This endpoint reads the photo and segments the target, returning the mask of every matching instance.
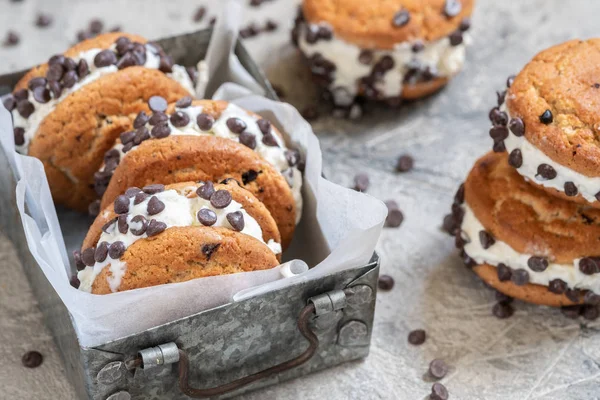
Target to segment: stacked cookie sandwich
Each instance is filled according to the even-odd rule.
[[[293,33],[293,39],[307,60],[315,80],[326,89],[337,106],[350,106],[357,96],[385,102],[398,105],[401,99],[417,99],[428,95],[438,90],[460,71],[465,60],[465,32],[469,29],[474,0],[381,1],[369,1],[304,0]]]
[[[447,217],[445,225],[455,236],[465,262],[488,284],[508,296],[547,306],[568,306],[569,315],[582,314],[591,320],[598,316],[597,306],[600,302],[600,154],[598,143],[600,122],[600,75],[597,68],[600,57],[600,39],[583,41],[574,40],[540,52],[516,77],[508,78],[506,91],[499,93],[498,104],[490,113],[493,150],[478,160],[455,198],[451,216]]]

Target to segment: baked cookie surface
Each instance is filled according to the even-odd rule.
[[[510,296],[539,304],[558,306],[582,302],[586,294],[588,299],[600,293],[600,211],[552,196],[525,181],[507,162],[504,154],[488,153],[476,162],[464,185],[464,194],[459,193],[453,207],[453,214],[456,224],[456,244],[461,249],[466,263],[475,268],[475,272],[494,288]],[[496,273],[496,279],[490,273],[492,266]]]

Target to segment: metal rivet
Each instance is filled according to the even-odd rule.
[[[340,328],[338,336],[338,344],[342,346],[348,347],[355,346],[365,346],[369,345],[369,331],[367,326],[364,322],[357,320],[351,320],[346,323]]]
[[[361,284],[353,286],[344,290],[347,296],[347,305],[351,307],[361,307],[371,303],[373,299],[373,290],[370,286]]]
[[[98,383],[106,385],[111,384],[121,379],[125,370],[125,366],[123,362],[119,361],[115,361],[107,364],[99,371],[96,378]]]
[[[106,400],[131,400],[131,396],[128,392],[124,391],[120,391],[109,396]]]

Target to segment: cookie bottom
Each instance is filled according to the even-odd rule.
[[[487,284],[496,290],[510,297],[538,305],[544,305],[552,307],[560,307],[578,305],[584,303],[583,299],[583,295],[580,295],[580,302],[574,302],[562,294],[556,294],[549,291],[548,287],[531,283],[521,286],[516,285],[511,281],[499,281],[496,267],[488,264],[481,264],[473,267],[473,271]]]
[[[416,84],[407,84],[403,85],[403,89],[401,97],[406,100],[414,100],[422,98],[431,95],[440,90],[449,82],[450,78],[446,77],[439,77],[429,81],[414,83]]]

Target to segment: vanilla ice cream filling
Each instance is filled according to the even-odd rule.
[[[336,68],[332,75],[333,81],[328,87],[332,89],[343,87],[350,93],[350,99],[342,98],[334,92],[335,100],[337,104],[351,103],[353,99],[358,93],[358,82],[361,78],[369,76],[376,62],[386,55],[394,59],[394,67],[385,73],[382,78],[376,81],[375,86],[385,97],[396,97],[401,94],[405,76],[409,70],[411,64],[417,64],[423,67],[427,67],[438,77],[452,77],[461,70],[465,61],[466,48],[469,38],[467,34],[463,33],[463,43],[456,46],[452,46],[448,37],[434,41],[421,43],[425,46],[419,53],[412,50],[413,46],[418,41],[397,43],[393,50],[372,49],[373,55],[373,61],[370,65],[362,64],[358,59],[363,49],[334,35],[330,40],[318,40],[314,43],[307,42],[305,34],[310,25],[302,24],[300,28],[298,44],[303,53],[309,58],[317,53],[335,64]],[[325,23],[315,25],[332,27]]]
[[[497,266],[501,263],[513,269],[525,269],[529,274],[529,282],[547,287],[552,280],[559,279],[565,282],[570,289],[583,289],[590,290],[596,293],[600,293],[600,274],[586,275],[579,270],[579,262],[581,258],[575,259],[572,264],[560,264],[549,262],[548,266],[544,271],[538,272],[531,269],[528,265],[528,259],[535,255],[520,253],[516,251],[506,243],[496,239],[494,244],[485,250],[479,239],[479,231],[485,231],[484,227],[474,214],[471,208],[465,203],[462,207],[465,213],[461,226],[462,233],[468,241],[464,246],[464,252],[478,264],[486,264]]]
[[[600,193],[600,177],[590,177],[577,172],[554,161],[543,152],[527,140],[525,136],[518,137],[509,131],[509,135],[504,141],[506,149],[509,154],[516,149],[520,149],[522,156],[522,163],[521,167],[517,168],[517,172],[527,179],[545,187],[552,188],[564,192],[565,183],[572,182],[577,188],[578,194],[580,194],[589,202],[593,202],[597,201],[596,194]],[[537,169],[540,164],[548,164],[558,173],[554,179],[545,179],[537,175]],[[499,109],[508,115],[510,121],[510,114],[505,102]]]
[[[196,186],[191,186],[182,190],[169,189],[149,196],[139,204],[134,204],[134,198],[130,198],[129,211],[127,215],[127,221],[129,228],[126,233],[121,233],[117,227],[117,223],[113,223],[109,228],[102,232],[97,244],[104,242],[111,244],[119,241],[123,243],[126,249],[137,241],[148,237],[146,233],[138,236],[132,233],[132,229],[136,230],[141,228],[142,223],[131,222],[136,215],[142,215],[148,222],[153,219],[165,223],[167,229],[174,227],[202,226],[197,217],[198,211],[205,208],[214,211],[217,217],[217,222],[210,227],[221,227],[234,230],[227,218],[227,214],[239,211],[243,214],[244,228],[239,232],[253,237],[268,246],[274,254],[280,254],[282,250],[281,245],[272,239],[265,243],[261,227],[255,219],[247,213],[241,204],[233,200],[227,207],[219,209],[212,206],[211,202],[195,195]],[[103,262],[96,262],[94,266],[89,266],[78,272],[78,278],[81,283],[79,289],[87,292],[91,292],[94,281],[104,268],[109,268],[110,273],[107,279],[109,286],[113,292],[118,291],[123,277],[127,269],[126,263],[120,259],[112,259],[109,254]],[[166,206],[159,214],[149,215],[147,211],[149,201],[154,195]]]
[[[16,108],[12,112],[14,127],[20,127],[24,129],[24,143],[21,145],[16,145],[16,150],[23,154],[27,154],[29,145],[31,141],[36,134],[42,121],[55,109],[57,105],[74,92],[104,76],[117,72],[120,69],[115,65],[97,68],[94,64],[94,59],[96,55],[106,49],[95,48],[80,53],[76,56],[72,58],[76,63],[83,59],[87,62],[89,69],[89,74],[78,81],[75,85],[70,88],[64,88],[59,98],[53,98],[46,103],[37,102],[33,96],[32,91],[28,90],[28,101],[32,103],[34,107],[33,113],[27,118],[22,117]],[[178,65],[173,65],[171,73],[165,74],[179,83],[194,96],[195,93],[194,84],[186,71],[185,67]],[[151,69],[158,69],[160,64],[160,57],[156,50],[153,46],[146,44],[146,62],[143,67]],[[108,49],[115,50],[116,46],[115,44]]]
[[[302,174],[296,166],[290,167],[285,155],[286,145],[282,138],[271,129],[271,134],[278,146],[269,146],[263,143],[263,134],[257,123],[260,117],[248,114],[245,110],[234,104],[229,103],[218,119],[216,119],[211,129],[207,131],[202,131],[196,122],[197,116],[203,112],[203,106],[191,106],[184,108],[176,108],[177,111],[187,114],[189,118],[188,125],[181,127],[175,127],[168,119],[168,126],[170,130],[170,135],[179,136],[179,135],[198,136],[208,135],[220,137],[239,142],[240,135],[232,132],[227,126],[227,119],[232,118],[237,118],[243,121],[246,125],[245,131],[255,136],[256,140],[256,146],[254,150],[264,159],[278,170],[286,179],[292,191],[296,206],[296,223],[298,223],[302,214]],[[113,148],[120,152],[120,160],[138,147],[136,145],[126,153],[123,152],[123,144],[117,143]],[[146,126],[150,131],[153,127],[148,123]],[[104,171],[104,165],[100,171]]]

